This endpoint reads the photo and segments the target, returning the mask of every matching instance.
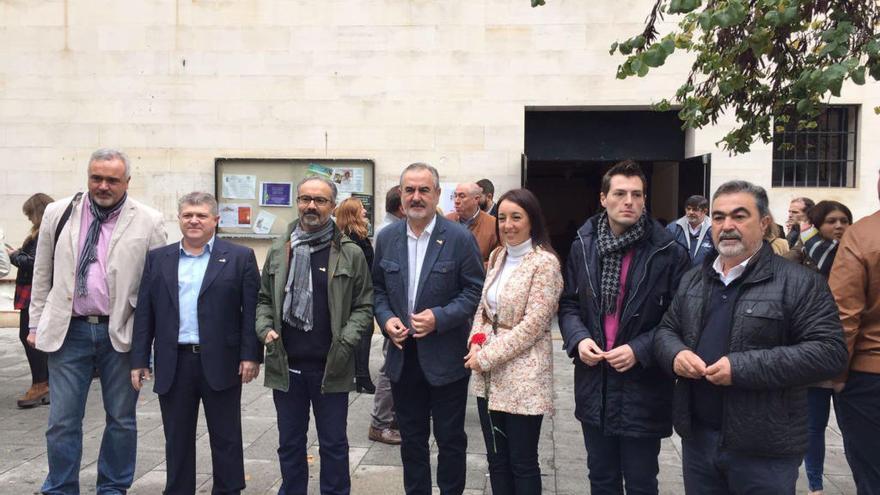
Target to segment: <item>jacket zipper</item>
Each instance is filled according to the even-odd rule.
[[[648,257],[645,263],[645,267],[642,276],[627,300],[621,312],[621,317],[624,315],[626,310],[635,298],[636,294],[637,294],[649,271],[651,261],[656,254],[667,249],[677,241],[673,240],[652,252]],[[662,299],[661,304],[662,306]]]

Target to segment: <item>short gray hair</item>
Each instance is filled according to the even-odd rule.
[[[205,204],[209,205],[211,213],[214,216],[220,215],[217,201],[211,193],[196,191],[195,192],[191,192],[185,195],[178,200],[178,213],[179,215],[184,205],[201,205]]]
[[[440,190],[440,179],[439,174],[436,168],[426,163],[420,162],[416,162],[407,166],[402,172],[400,176],[400,185],[403,186],[403,178],[405,174],[411,171],[422,170],[428,170],[434,178],[435,189]]]
[[[120,160],[124,163],[125,169],[124,173],[126,179],[131,176],[131,170],[130,161],[127,155],[123,152],[115,149],[107,148],[101,148],[92,153],[89,160],[89,166],[92,162],[99,161],[105,161]]]
[[[301,180],[296,186],[297,196],[299,196],[300,187],[304,184],[311,181],[319,181],[327,185],[331,190],[331,200],[335,205],[337,197],[337,187],[335,183],[331,180],[321,176],[317,175],[310,175]]]
[[[724,183],[716,190],[712,197],[713,203],[719,196],[738,193],[747,193],[752,195],[755,199],[758,211],[762,218],[770,215],[768,196],[764,188],[747,181],[741,180],[733,180]]]

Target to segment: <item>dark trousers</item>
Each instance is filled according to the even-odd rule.
[[[369,359],[371,348],[372,331],[368,335],[363,335],[355,348],[355,376],[358,378],[370,378],[369,363]]]
[[[586,448],[591,495],[621,494],[625,492],[630,495],[641,494],[658,494],[657,476],[659,471],[658,459],[661,443],[661,438],[640,438],[605,435],[601,429],[582,422],[583,435]]]
[[[829,418],[832,393],[831,388],[811,387],[808,390],[808,449],[804,459],[804,463],[810,491],[823,491],[823,478],[825,450],[825,434]]]
[[[834,404],[838,423],[842,433],[846,457],[852,471],[857,488],[858,495],[867,495],[880,494],[880,456],[877,451],[880,447],[880,374],[851,371],[843,391],[835,396]]]
[[[428,495],[432,493],[429,441],[432,425],[439,452],[438,457],[437,482],[441,495],[460,495],[465,488],[467,438],[464,425],[469,377],[441,386],[433,386],[428,383],[420,366],[413,342],[408,341],[400,381],[391,384],[395,410],[402,440],[401,447],[401,457],[404,469],[404,488],[407,495]]]
[[[751,456],[744,454],[731,452],[720,448],[721,435],[719,431],[695,425],[691,437],[682,440],[683,456],[683,475],[686,494],[695,495],[794,495],[801,456],[795,456],[775,458]]]
[[[538,458],[538,445],[543,415],[520,415],[488,410],[488,400],[477,397],[477,407],[486,446],[491,485],[493,495],[540,495],[542,491],[541,477]]]
[[[26,305],[20,312],[20,328],[19,337],[25,351],[32,377],[32,384],[34,384],[48,381],[48,364],[47,355],[43,352],[33,348],[27,344],[27,338],[29,334],[29,311]]]
[[[277,414],[279,437],[278,453],[282,477],[282,484],[278,495],[307,495],[308,489],[307,437],[311,404],[315,420],[319,445],[320,469],[320,494],[325,495],[346,495],[350,493],[349,452],[347,433],[348,393],[321,394],[323,371],[311,371],[289,372],[290,384],[287,392],[273,390],[273,396]]]
[[[211,449],[213,480],[212,494],[237,494],[245,488],[242,442],[241,415],[241,384],[219,391],[212,390],[203,376],[200,354],[179,350],[174,381],[168,393],[159,396],[159,400],[166,442],[165,447],[167,471],[166,486],[164,491],[165,495],[194,494],[196,489],[196,431],[200,400],[204,407]]]

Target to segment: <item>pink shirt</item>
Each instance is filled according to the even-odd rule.
[[[90,265],[86,281],[88,293],[86,296],[78,296],[74,291],[73,310],[73,316],[110,315],[110,298],[106,275],[106,264],[111,236],[119,217],[120,209],[102,224],[97,247],[97,260]],[[77,265],[85,243],[89,227],[94,218],[91,213],[89,196],[85,193],[83,201],[79,240],[76,259]]]
[[[625,290],[628,273],[631,262],[634,256],[634,250],[630,250],[624,256],[621,263],[620,284],[620,289],[617,300],[617,309],[615,313],[610,315],[605,315],[604,322],[604,329],[606,345],[605,351],[611,350],[614,346],[615,341],[619,328],[621,313],[623,309],[623,305],[625,298]]]

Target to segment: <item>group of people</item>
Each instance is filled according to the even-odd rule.
[[[616,163],[602,178],[600,201],[604,210],[583,223],[563,264],[553,250],[538,198],[526,189],[509,190],[495,201],[491,181],[457,185],[454,213],[439,215],[440,175],[425,162],[408,165],[386,198],[386,215],[370,245],[362,204],[337,204],[336,184],[319,176],[306,177],[296,187],[297,217],[269,250],[260,273],[253,251],[217,237],[218,209],[214,196],[197,191],[181,197],[177,208],[182,241],[167,245],[161,214],[127,197],[131,164],[119,150],[97,150],[88,163],[88,193],[24,208],[35,227],[22,249],[9,251],[18,266],[34,265],[32,281],[22,284],[22,335],[33,367],[47,364],[23,399],[51,400],[47,437],[49,472],[41,491],[48,494],[78,493],[84,407],[94,371],[100,377],[107,421],[98,462],[97,493],[125,493],[133,480],[137,438],[135,408],[138,392],[149,378],[159,398],[166,441],[167,475],[165,494],[195,493],[195,427],[200,404],[204,407],[212,453],[213,493],[239,493],[245,486],[240,411],[241,387],[263,372],[276,406],[283,494],[306,494],[308,481],[307,438],[310,410],[315,419],[319,445],[321,494],[350,493],[347,423],[349,391],[376,392],[369,438],[399,445],[406,494],[430,494],[433,487],[429,443],[432,432],[438,448],[436,483],[443,495],[464,492],[467,439],[464,426],[468,392],[476,395],[493,494],[541,493],[538,447],[543,416],[553,414],[553,320],[557,315],[565,349],[574,367],[575,416],[581,422],[591,493],[658,493],[660,441],[675,429],[681,435],[686,493],[792,493],[805,452],[811,490],[821,490],[821,434],[827,421],[831,390],[859,494],[873,493],[880,484],[880,463],[876,461],[880,341],[879,212],[854,224],[846,206],[828,201],[806,208],[790,251],[798,264],[776,255],[765,235],[772,223],[765,189],[745,181],[724,182],[711,198],[688,198],[685,216],[664,228],[646,212],[646,177],[635,161]],[[384,362],[374,385],[367,365],[374,318],[385,339]]]

